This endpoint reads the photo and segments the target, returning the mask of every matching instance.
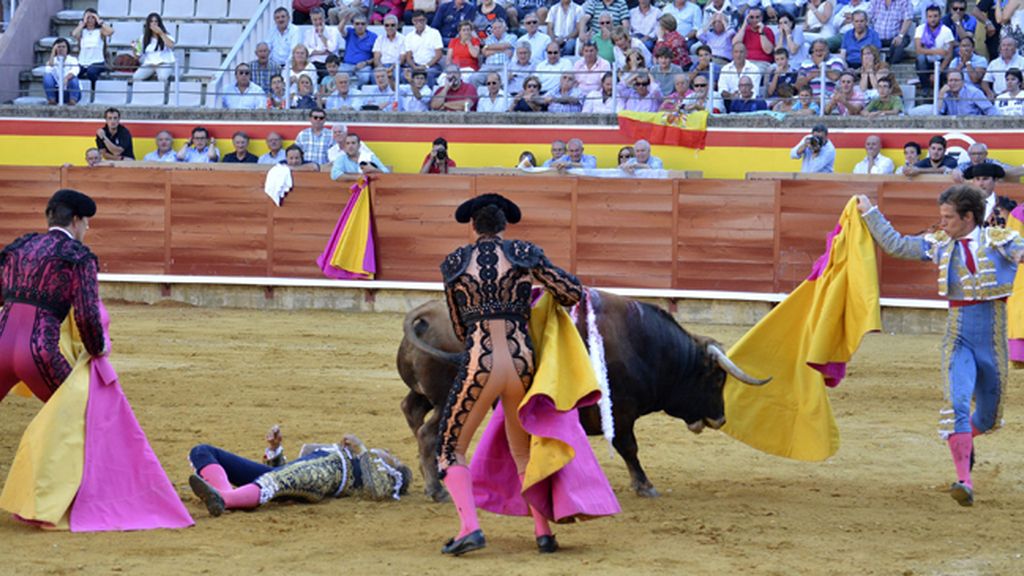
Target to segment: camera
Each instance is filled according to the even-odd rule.
[[[809,145],[813,148],[821,148],[824,144],[823,140],[820,136],[812,135],[809,141]]]
[[[447,161],[447,150],[443,147],[436,150],[435,158],[440,161]]]

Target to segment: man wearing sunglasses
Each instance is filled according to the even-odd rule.
[[[346,73],[357,80],[356,87],[369,83],[374,61],[374,55],[373,50],[378,36],[367,29],[368,21],[364,15],[359,14],[352,17],[352,26],[346,26],[352,13],[350,12],[345,14],[338,26],[339,30],[342,30],[345,43],[344,54],[339,70]]]
[[[948,13],[941,19],[941,23],[948,27],[953,33],[957,41],[964,38],[974,38],[978,23],[978,19],[968,13],[966,0],[954,0],[950,3]]]
[[[393,15],[389,15],[384,18],[384,24],[385,34],[376,38],[372,48],[374,68],[385,67],[392,73],[395,66],[399,64],[405,51],[404,35],[398,34],[398,18]]]
[[[227,93],[222,96],[221,102],[222,108],[237,110],[258,110],[266,108],[266,95],[262,88],[256,84],[251,82],[251,66],[243,63],[238,66],[235,71],[235,84],[228,89]]]
[[[531,62],[535,65],[541,63],[545,58],[545,53],[547,46],[551,44],[551,38],[545,33],[539,31],[539,19],[536,13],[530,13],[523,19],[523,23],[526,33],[521,36],[520,40],[529,43],[531,50]]]
[[[534,71],[541,81],[541,91],[546,94],[550,94],[558,90],[561,76],[564,72],[572,72],[572,64],[566,59],[561,59],[561,48],[556,42],[550,42],[545,49],[546,60],[537,64]]]
[[[304,160],[320,165],[328,163],[328,150],[333,142],[333,137],[330,131],[325,129],[326,114],[323,109],[316,108],[309,111],[310,127],[301,131],[297,136],[295,142],[303,151]]]
[[[623,82],[619,84],[619,92],[618,111],[655,112],[660,109],[663,97],[656,82],[652,84],[653,80],[647,71],[640,71],[633,78],[630,84]]]

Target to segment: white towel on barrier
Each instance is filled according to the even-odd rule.
[[[281,164],[276,164],[268,172],[266,177],[264,191],[277,206],[280,206],[284,198],[293,185],[291,171],[287,165]]]

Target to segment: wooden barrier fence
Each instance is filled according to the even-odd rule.
[[[874,198],[900,231],[917,232],[937,222],[936,196],[950,180],[835,176],[823,179],[793,178],[787,175],[751,175],[747,181],[699,179],[646,180],[510,175],[401,175],[383,175],[372,184],[379,280],[438,281],[440,260],[454,247],[472,239],[470,228],[453,221],[454,210],[464,199],[484,192],[501,192],[521,205],[525,217],[509,234],[540,243],[554,262],[576,273],[584,283],[595,286],[766,292],[788,292],[806,277],[850,196],[864,193]],[[0,241],[6,242],[27,231],[43,229],[45,200],[59,187],[72,187],[94,196],[100,208],[86,240],[100,258],[103,272],[120,273],[322,278],[314,260],[322,251],[349,196],[348,182],[332,182],[326,173],[295,173],[293,190],[279,209],[263,193],[264,170],[193,166],[187,168],[141,167],[57,168],[0,166]],[[929,264],[881,259],[882,295],[890,297],[934,298],[934,272]],[[1018,184],[1000,184],[999,193],[1020,197],[1024,187]]]

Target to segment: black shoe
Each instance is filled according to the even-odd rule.
[[[951,485],[951,496],[956,502],[962,506],[967,507],[973,506],[974,499],[973,494],[973,489],[962,482],[958,481]]]
[[[973,447],[970,456],[969,472],[970,470],[972,473],[975,465],[975,451]]]
[[[537,544],[539,553],[554,553],[560,548],[554,534],[551,535],[544,535],[536,537]]]
[[[219,516],[225,511],[225,504],[223,499],[217,490],[197,474],[193,474],[189,479],[189,484],[196,496],[202,500],[206,506],[209,513],[215,517]]]
[[[459,539],[451,539],[445,544],[441,550],[443,554],[449,554],[457,556],[486,547],[486,541],[482,530],[478,529]]]

